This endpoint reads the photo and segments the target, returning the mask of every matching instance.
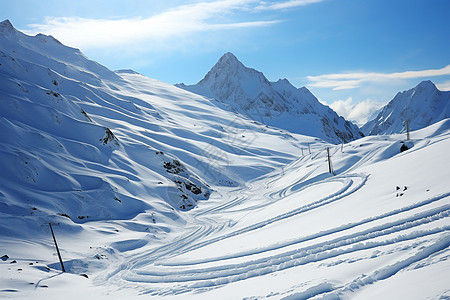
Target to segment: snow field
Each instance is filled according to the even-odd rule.
[[[147,296],[168,299],[265,299],[349,299],[450,297],[450,287],[444,275],[449,272],[450,220],[449,160],[446,154],[450,145],[450,120],[446,119],[421,130],[411,132],[411,141],[404,142],[405,136],[397,134],[365,137],[344,145],[332,145],[318,138],[299,135],[261,124],[224,104],[127,70],[113,72],[87,58],[78,50],[64,46],[51,37],[42,35],[31,37],[18,32],[7,22],[0,22],[0,287],[0,298],[43,299],[66,298],[124,299]],[[268,86],[260,72],[249,70],[259,78],[246,87],[245,93],[256,94],[259,85],[286,95],[294,92],[290,83],[282,80]],[[50,221],[53,225],[67,272],[62,274],[48,226]],[[335,175],[329,174],[326,154],[328,146]],[[308,94],[307,89],[294,89],[296,93]],[[410,149],[399,153],[403,142]],[[249,114],[263,112],[250,107]],[[318,119],[305,113],[305,120]],[[324,132],[310,125],[308,130]],[[271,97],[262,96],[260,100],[269,101]],[[281,116],[275,111],[273,120]]]
[[[154,295],[188,292],[216,287],[228,291],[235,283],[295,269],[299,272],[306,265],[313,264],[319,266],[316,274],[323,274],[323,268],[341,268],[350,275],[348,281],[339,282],[339,277],[334,278],[332,288],[326,281],[317,286],[326,288],[321,292],[343,297],[374,283],[388,279],[412,265],[428,257],[447,250],[450,242],[449,228],[450,196],[446,185],[440,178],[447,176],[448,170],[438,167],[442,157],[437,153],[444,153],[441,148],[450,147],[449,142],[438,136],[430,139],[426,146],[403,154],[393,154],[392,147],[399,144],[393,140],[383,147],[374,141],[383,137],[371,137],[372,148],[359,153],[361,164],[355,169],[370,175],[342,174],[335,177],[325,176],[308,185],[298,188],[300,182],[292,180],[284,192],[274,192],[262,184],[253,183],[268,196],[275,196],[272,202],[264,200],[258,209],[249,209],[242,201],[234,202],[233,206],[225,208],[220,216],[230,218],[235,215],[238,219],[233,227],[226,227],[209,239],[201,231],[195,243],[185,239],[175,241],[172,250],[165,259],[136,261],[123,278],[127,281],[146,285],[147,291]],[[407,188],[403,196],[396,196],[396,185],[390,181],[394,178],[406,184]],[[315,184],[320,189],[316,195],[327,194],[321,200],[308,202],[315,194],[311,191]],[[420,171],[431,175],[425,180],[420,180],[414,169],[421,166]],[[202,220],[209,214],[218,214],[210,210],[203,214],[200,208],[197,219]],[[422,164],[415,156],[422,158],[432,154],[438,155]],[[292,200],[294,196],[306,202],[304,207]],[[241,207],[252,212],[242,217]],[[323,163],[322,158],[312,163]],[[276,206],[275,211],[269,208]]]

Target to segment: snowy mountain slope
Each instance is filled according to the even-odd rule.
[[[345,299],[418,299],[450,297],[447,275],[450,269],[450,193],[448,182],[450,171],[447,150],[450,145],[450,119],[411,133],[410,150],[399,153],[404,135],[369,136],[341,146],[267,127],[223,109],[206,98],[127,70],[112,72],[95,64],[79,55],[79,62],[64,59],[79,51],[55,43],[47,53],[35,54],[39,37],[27,37],[15,31],[15,36],[0,33],[0,298],[33,299],[130,299],[148,297],[159,299],[304,299],[308,298]],[[62,274],[47,223],[52,222],[67,272]],[[328,173],[325,147],[329,147],[336,177]],[[180,208],[183,193],[196,209]],[[190,182],[203,190],[198,195]],[[203,191],[212,191],[207,198]]]
[[[105,231],[114,234],[120,230],[136,232],[141,239],[150,233],[163,234],[186,223],[182,212],[197,207],[198,201],[207,200],[217,186],[238,186],[247,180],[261,176],[294,159],[299,147],[311,143],[325,143],[313,138],[280,132],[219,108],[205,98],[130,71],[113,72],[87,58],[77,49],[64,46],[53,38],[45,35],[28,36],[16,30],[8,20],[0,23],[0,235],[31,241],[48,250],[52,245],[49,239],[47,223],[58,224],[67,235],[82,234],[96,221],[103,223],[93,230],[95,237]],[[115,225],[104,225],[115,219]]]
[[[41,35],[30,37],[18,32],[6,21],[1,24],[1,88],[0,92],[2,109],[2,183],[6,205],[14,208],[15,213],[26,215],[57,215],[69,218],[75,222],[83,222],[87,220],[129,218],[153,206],[135,196],[140,194],[161,199],[159,190],[175,191],[181,188],[180,199],[173,198],[170,204],[176,208],[187,209],[194,206],[196,201],[208,198],[210,190],[199,177],[182,167],[178,173],[166,172],[166,165],[174,163],[175,159],[147,146],[147,163],[142,165],[126,152],[134,149],[119,139],[101,118],[111,118],[116,112],[103,107],[104,115],[90,114],[88,106],[97,107],[101,104],[117,107],[118,113],[131,120],[139,118],[138,107],[129,102],[112,96],[100,87],[107,87],[103,80],[123,81],[118,75],[87,59],[77,50],[63,46],[52,38]],[[184,188],[183,184],[196,186],[204,192],[196,193]],[[140,178],[148,178],[146,184],[139,186]],[[166,182],[166,188],[157,187],[158,182]],[[144,146],[134,142],[134,148]],[[29,199],[26,204],[22,199]]]
[[[405,122],[409,120],[410,130],[417,130],[428,126],[439,121],[450,117],[450,92],[439,91],[431,81],[423,81],[414,88],[406,91],[400,92],[384,107],[380,111],[376,117],[362,126],[361,129],[366,135],[387,134],[406,132],[406,127]]]
[[[185,226],[173,231],[160,241],[153,238],[139,239],[131,231],[119,234],[129,239],[118,243],[111,238],[111,247],[101,248],[101,259],[97,261],[84,258],[77,252],[67,251],[63,254],[80,257],[66,262],[71,273],[88,273],[92,281],[69,274],[59,274],[52,269],[46,273],[37,267],[27,266],[27,260],[18,261],[21,272],[7,270],[9,260],[22,258],[18,255],[8,259],[0,266],[8,275],[21,280],[6,287],[17,289],[15,295],[47,299],[68,291],[76,291],[74,297],[68,295],[68,299],[85,296],[100,298],[132,298],[147,295],[157,299],[237,299],[241,298],[264,299],[391,299],[406,298],[410,299],[443,298],[450,296],[447,276],[450,266],[450,191],[448,187],[449,168],[440,168],[443,162],[447,163],[446,150],[450,145],[450,118],[422,130],[413,132],[408,151],[399,153],[403,135],[371,136],[349,143],[342,148],[338,146],[330,148],[336,177],[328,173],[324,148],[317,148],[281,169],[251,182],[245,187],[227,189],[227,193],[202,203],[198,209],[187,212],[189,219]],[[40,279],[49,289],[29,289],[24,283]],[[92,239],[92,232],[85,232],[82,238]],[[63,238],[61,243],[68,244],[69,240]],[[52,268],[59,267],[54,259]],[[94,222],[91,226],[100,226]]]
[[[413,139],[409,144],[410,150],[400,153],[401,135],[367,137],[350,143],[344,147],[335,146],[331,150],[336,177],[327,173],[324,149],[306,155],[287,166],[282,171],[253,182],[248,188],[238,190],[229,203],[205,203],[200,210],[193,211],[198,227],[146,255],[132,254],[126,264],[112,269],[105,278],[119,286],[133,286],[155,296],[171,295],[175,298],[209,299],[214,298],[245,298],[304,299],[316,296],[338,299],[359,298],[363,299],[386,298],[422,299],[426,297],[448,296],[450,291],[446,277],[450,267],[450,192],[446,178],[450,175],[449,169],[438,167],[444,162],[449,163],[444,150],[450,146],[450,119],[411,134]],[[219,224],[227,224],[218,231]]]
[[[246,67],[231,53],[225,53],[200,82],[189,86],[182,84],[176,85],[184,89],[219,100],[229,107],[248,116],[253,119],[265,124],[285,129],[292,132],[318,137],[333,143],[349,142],[362,136],[357,126],[339,116],[330,108],[321,104],[313,94],[305,87],[297,89],[286,79],[281,79],[276,82],[269,82],[261,72]]]

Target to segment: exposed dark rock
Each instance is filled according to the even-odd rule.
[[[403,152],[409,149],[406,145],[406,144],[403,143],[400,149],[400,152]]]
[[[107,142],[112,142],[118,146],[119,144],[118,140],[117,139],[110,129],[106,127],[104,127],[105,129],[106,136],[102,139],[99,140],[102,141],[103,141],[103,145],[105,145],[109,143]]]
[[[201,188],[197,187],[197,186],[190,182],[186,182],[184,183],[186,187],[186,189],[187,189],[193,193],[197,195],[201,193]]]
[[[184,167],[178,160],[174,159],[173,162],[164,162],[164,167],[168,173],[174,174],[178,174],[184,171],[185,171],[185,169]]]
[[[63,216],[69,218],[70,220],[70,216],[64,213],[57,213],[57,215]]]
[[[90,122],[94,122],[92,120],[86,112],[82,109],[81,108],[81,112]]]
[[[57,97],[62,96],[58,93],[53,91],[49,91],[45,93],[48,95],[54,95],[52,96]]]

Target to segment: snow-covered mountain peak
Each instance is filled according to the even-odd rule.
[[[99,78],[99,74],[104,78],[115,80],[121,78],[110,70],[94,61],[90,60],[78,49],[63,44],[53,37],[49,35],[39,34],[33,36],[25,34],[14,28],[9,19],[0,23],[0,52],[4,57],[8,57],[7,61],[7,70],[14,72],[18,71],[23,72],[25,77],[30,77],[34,76],[29,68],[42,68],[40,66],[47,66],[54,73],[54,77],[51,82],[54,80],[58,82],[60,76],[67,77],[92,84],[96,85],[103,84]],[[53,82],[51,84],[52,89],[56,86]],[[44,87],[47,84],[42,83]]]
[[[52,36],[39,33],[34,36],[25,34],[14,27],[8,19],[0,22],[0,36],[3,47],[4,46],[2,50],[10,54],[15,53],[16,56],[23,56],[23,58],[27,57],[31,60],[30,53],[25,54],[22,50],[27,49],[37,52],[49,57],[56,56],[61,56],[71,54],[82,55],[79,49],[76,49],[62,44],[62,43]],[[48,44],[44,46],[41,44]]]
[[[40,42],[45,43],[54,43],[58,45],[63,45],[62,43],[52,36],[51,35],[47,35],[39,33],[35,36]]]
[[[10,19],[3,20],[5,21],[0,22],[0,34],[4,34],[3,35],[12,33],[16,32],[15,28],[13,26],[9,20]]]
[[[237,58],[235,55],[230,52],[228,52],[223,55],[211,69],[208,73],[216,74],[221,73],[230,74],[235,74],[240,71],[244,71],[246,68]],[[207,77],[206,75],[205,78]]]
[[[178,84],[177,86],[195,93],[214,98],[224,103],[232,109],[264,124],[273,126],[293,132],[321,138],[334,143],[353,140],[362,136],[357,126],[345,120],[329,108],[322,105],[312,93],[304,87],[299,89],[294,86],[286,79],[281,79],[275,82],[270,82],[263,73],[243,65],[232,53],[228,52],[223,55],[202,80],[195,85]]]
[[[278,86],[279,87],[281,87],[287,89],[296,89],[296,87],[291,84],[288,79],[284,78],[282,79],[280,79],[273,83],[274,84]]]
[[[291,84],[288,79],[284,78],[282,79],[280,79],[276,82],[286,84]]]
[[[410,130],[417,130],[423,128],[439,121],[450,117],[450,92],[439,91],[431,80],[421,82],[413,88],[399,93],[382,109],[374,119],[366,123],[361,129],[366,135],[385,134],[399,133],[405,131],[405,122],[409,121]]]
[[[243,93],[251,97],[256,97],[259,91],[263,85],[269,85],[268,81],[262,73],[246,66],[238,60],[236,56],[230,52],[226,52],[217,62],[206,75],[198,84],[205,89],[227,92],[230,91],[234,91],[239,93]],[[217,97],[220,99],[224,99],[228,97]]]
[[[220,58],[216,64],[216,66],[242,67],[244,66],[237,58],[233,53],[229,52],[227,52]]]
[[[250,72],[253,73],[258,73],[262,75],[263,74],[251,68],[246,67],[233,53],[229,52],[228,52],[223,55],[211,69],[210,72],[215,73],[220,73],[233,74]]]
[[[428,80],[420,82],[414,89],[413,89],[415,93],[432,92],[438,91],[437,87],[435,85],[432,81]]]
[[[421,82],[416,86],[416,90],[418,88],[427,88],[436,89],[436,87],[434,83],[430,80],[425,80]]]

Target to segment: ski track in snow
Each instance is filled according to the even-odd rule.
[[[107,276],[112,282],[121,281],[138,284],[145,284],[144,293],[163,295],[187,292],[197,289],[211,288],[311,263],[323,262],[342,255],[389,245],[393,245],[436,235],[443,235],[438,242],[403,262],[399,262],[390,267],[384,267],[363,280],[357,278],[346,286],[336,286],[332,293],[341,293],[361,287],[365,284],[384,279],[396,273],[403,267],[448,247],[450,240],[450,226],[439,226],[421,231],[420,226],[448,218],[450,214],[449,193],[444,194],[376,216],[311,235],[248,251],[202,259],[193,259],[185,261],[176,261],[178,256],[223,240],[261,229],[266,226],[309,211],[322,208],[329,204],[340,200],[356,192],[367,182],[367,176],[363,174],[351,174],[327,178],[311,183],[302,185],[315,170],[312,170],[299,180],[276,193],[268,193],[271,200],[282,199],[289,195],[325,182],[338,182],[342,185],[339,190],[326,196],[321,199],[290,211],[235,231],[220,234],[223,229],[229,229],[229,225],[218,223],[208,216],[229,211],[237,208],[247,200],[245,195],[236,197],[231,201],[197,213],[196,217],[199,225],[188,234],[164,246],[131,258],[119,269]],[[405,217],[377,225],[380,221],[407,213],[412,213],[419,208],[425,208],[431,204],[439,204],[439,206]],[[371,223],[377,223],[372,228],[346,234],[347,230],[354,229]],[[365,159],[361,159],[358,166],[369,160],[381,149],[375,149],[369,153]],[[326,241],[317,242],[309,246],[301,246],[305,242],[328,237]],[[250,210],[269,205],[269,201],[261,204],[251,206],[242,210]],[[231,263],[226,260],[243,258],[245,262]],[[265,254],[262,258],[251,258],[259,254]],[[293,246],[297,248],[293,250],[282,250]],[[340,234],[339,238],[334,237],[336,233]],[[206,265],[215,262],[215,266]],[[164,283],[164,288],[158,285]],[[214,237],[209,238],[214,232]],[[277,254],[271,253],[278,250]],[[328,288],[325,292],[331,292]]]

